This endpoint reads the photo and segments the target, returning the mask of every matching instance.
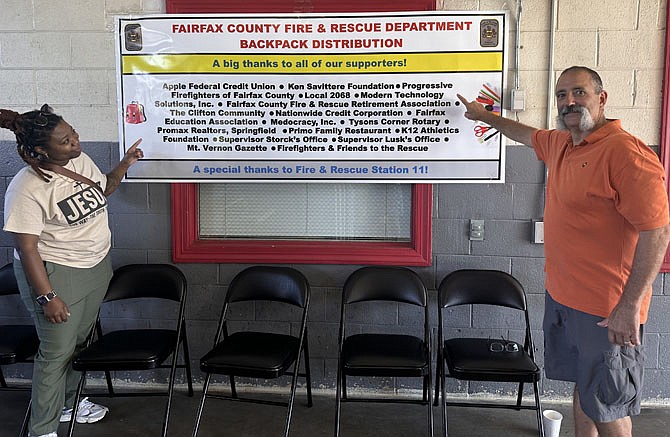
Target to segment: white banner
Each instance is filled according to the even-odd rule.
[[[160,15],[116,18],[117,66],[121,155],[140,137],[145,158],[130,168],[127,181],[224,182],[288,181],[293,182],[402,182],[410,183],[471,182],[504,182],[504,137],[489,126],[466,120],[457,93],[482,102],[491,112],[503,113],[506,65],[507,17],[505,12],[429,13],[330,15]]]

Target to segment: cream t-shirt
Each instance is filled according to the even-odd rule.
[[[106,256],[111,246],[111,234],[108,222],[108,208],[107,199],[98,189],[56,173],[44,171],[54,177],[47,183],[30,167],[25,167],[19,171],[10,183],[6,191],[4,209],[4,231],[38,235],[38,250],[43,260],[77,268],[87,268],[95,266]],[[87,154],[82,153],[79,157],[70,160],[65,167],[86,177],[97,183],[104,189],[108,180]],[[14,257],[19,258],[16,250]]]

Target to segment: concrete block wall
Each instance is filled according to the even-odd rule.
[[[43,0],[0,0],[0,107],[24,111],[48,102],[80,131],[84,148],[105,171],[118,159],[118,137],[112,19],[115,14],[161,13],[164,9],[162,0],[86,1],[56,3]],[[416,269],[430,290],[431,303],[435,305],[437,284],[447,273],[460,268],[492,268],[509,272],[519,278],[528,294],[538,360],[542,365],[543,247],[531,243],[531,218],[542,217],[544,169],[529,148],[511,145],[507,147],[506,184],[447,184],[434,186],[433,241],[433,265]],[[554,72],[574,64],[586,64],[601,72],[609,93],[608,116],[623,118],[624,126],[657,149],[660,142],[662,77],[666,0],[598,0],[586,3],[575,0],[557,0]],[[170,188],[168,184],[124,184],[110,199],[114,265],[150,262],[171,262]],[[346,265],[296,265],[309,278],[313,291],[309,320],[311,359],[315,386],[330,390],[334,387],[340,290],[347,276],[360,266]],[[549,36],[552,2],[545,0],[524,0],[520,24],[519,83],[526,93],[526,111],[510,115],[529,125],[552,126],[552,114],[547,121],[547,93],[553,94],[553,84],[548,84]],[[235,264],[180,264],[189,281],[188,330],[194,369],[200,356],[211,346],[222,298],[232,277],[247,265]],[[670,399],[670,359],[665,352],[670,344],[670,284],[662,273],[654,284],[651,314],[645,333],[648,355],[645,400]],[[519,319],[495,311],[458,311],[447,327],[452,332],[495,337],[516,335],[522,329]],[[517,2],[506,0],[440,0],[437,5],[443,10],[510,10],[512,25],[509,41],[515,41]],[[391,317],[381,310],[371,309],[358,328],[390,331],[417,330],[415,316],[401,312]],[[0,201],[4,201],[5,188],[22,163],[17,156],[11,132],[0,131]],[[277,324],[272,313],[250,308],[239,315],[239,323]],[[451,393],[507,392],[510,388],[452,383],[448,386]],[[486,240],[470,242],[467,234],[469,219],[484,219]],[[572,390],[568,384],[543,380],[544,396],[569,396]],[[20,304],[0,305],[0,322],[27,317]],[[0,232],[0,264],[12,260],[11,237]],[[155,311],[145,311],[131,316],[142,323],[160,325],[165,317]],[[379,381],[374,387],[417,388],[412,381]],[[9,376],[29,378],[31,369],[21,366],[9,370]],[[515,50],[509,49],[509,85],[514,83]],[[130,323],[119,309],[113,311],[117,324]],[[152,380],[145,377],[127,376],[134,384]],[[437,314],[431,313],[434,328]]]
[[[165,10],[163,0],[129,0],[117,1],[95,0],[87,1],[77,0],[60,5],[44,0],[1,0],[0,33],[0,105],[20,111],[28,111],[47,102],[73,124],[83,129],[82,141],[118,141],[113,16],[120,15],[161,13]],[[0,139],[12,139],[11,133],[4,131],[0,133]]]

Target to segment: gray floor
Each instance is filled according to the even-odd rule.
[[[347,403],[343,405],[341,437],[426,436],[426,407],[412,405]],[[162,397],[111,398],[100,396],[91,399],[110,407],[110,413],[100,423],[76,425],[75,433],[76,437],[106,437],[159,436],[165,403]],[[232,403],[213,399],[207,401],[198,435],[202,437],[215,436],[282,436],[285,408],[243,403]],[[454,408],[449,409],[449,437],[484,437],[493,436],[520,437],[537,435],[534,412],[494,409]],[[315,396],[313,408],[307,408],[305,396],[301,392],[296,398],[290,436],[333,436],[335,398],[322,393]],[[29,397],[28,391],[0,392],[0,436],[17,437]],[[168,436],[189,437],[192,432],[199,395],[189,398],[183,390],[175,394]],[[641,437],[670,436],[670,408],[647,407],[634,421],[634,435]],[[560,436],[572,436],[573,424],[569,404],[545,402],[542,407],[555,409],[563,413],[564,418]],[[435,436],[441,436],[441,408],[433,408],[435,415]],[[67,430],[65,425],[60,425],[59,436],[65,436]]]

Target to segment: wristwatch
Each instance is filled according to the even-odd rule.
[[[52,300],[57,296],[55,290],[52,290],[46,294],[42,295],[39,295],[35,300],[38,304],[42,306],[45,305]]]

